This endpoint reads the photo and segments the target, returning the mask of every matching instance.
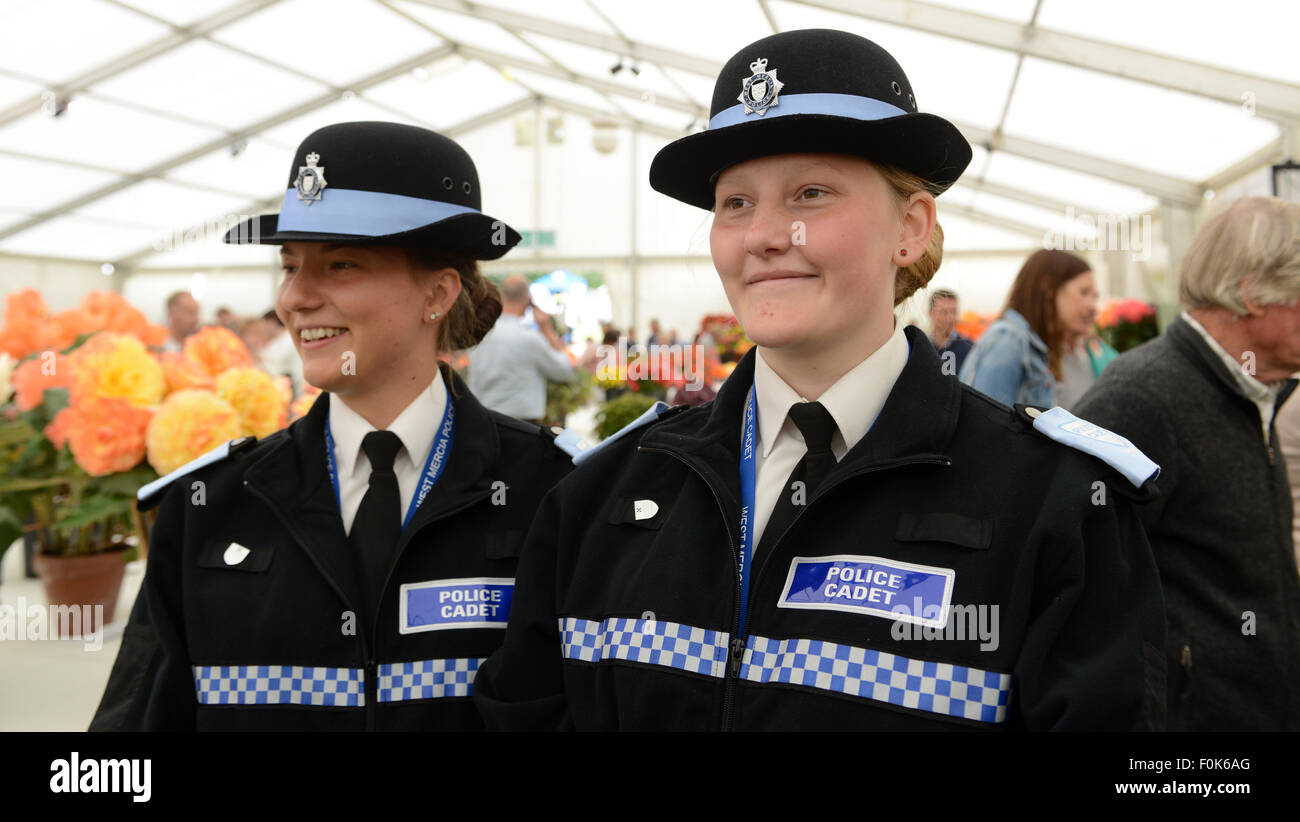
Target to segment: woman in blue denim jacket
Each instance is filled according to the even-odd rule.
[[[1088,262],[1068,252],[1041,249],[1027,259],[1014,282],[1002,315],[979,339],[960,369],[959,379],[985,394],[1007,405],[1018,403],[1046,407],[1055,406],[1062,375],[1061,356],[1075,349],[1076,343],[1090,333],[1096,310],[1097,293]]]

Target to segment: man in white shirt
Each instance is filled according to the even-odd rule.
[[[531,302],[528,279],[513,274],[502,283],[502,311],[493,328],[470,353],[469,388],[485,407],[524,420],[540,424],[545,416],[547,379],[566,383],[573,378],[573,368],[564,349],[564,345],[549,322],[549,317],[534,308],[538,329],[524,325],[524,315]]]

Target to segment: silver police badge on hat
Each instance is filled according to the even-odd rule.
[[[745,114],[756,113],[763,117],[767,109],[778,104],[778,96],[783,84],[776,77],[776,69],[767,72],[767,58],[760,58],[749,65],[753,74],[744,80],[741,94],[737,98],[743,105]]]
[[[299,171],[294,184],[298,194],[298,199],[305,201],[308,206],[313,202],[321,199],[321,193],[327,185],[324,174],[325,168],[316,166],[321,156],[313,152],[306,156],[307,165],[299,167]]]

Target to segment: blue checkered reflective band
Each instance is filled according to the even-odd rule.
[[[720,678],[725,670],[728,641],[728,633],[665,621],[628,618],[610,618],[601,622],[577,618],[560,618],[559,623],[563,656],[568,659],[594,663],[614,659],[657,665]]]
[[[461,658],[424,660],[391,664],[378,665],[377,699],[379,703],[452,697],[469,697],[472,692],[472,683],[483,658]]]
[[[974,720],[997,723],[1007,719],[1011,693],[1011,675],[951,664],[909,659],[903,656],[852,646],[807,639],[776,640],[754,635],[749,638],[740,673],[740,678],[757,683],[778,683],[800,685],[879,701],[903,707]]]
[[[197,701],[205,705],[271,705],[280,704],[337,707],[364,707],[364,673],[361,669],[272,665],[248,666],[193,666]]]

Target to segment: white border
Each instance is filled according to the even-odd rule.
[[[408,609],[407,611],[408,593],[413,590],[457,587],[476,584],[510,586],[513,590],[516,578],[459,578],[402,584],[399,590],[399,634],[403,635],[438,630],[477,628],[489,628],[504,629],[507,622],[459,622],[447,624],[434,624],[411,627],[407,625]]]
[[[901,621],[936,628],[943,628],[948,620],[955,577],[955,571],[949,569],[910,563],[876,556],[856,555],[833,555],[816,557],[796,557],[792,559],[784,587],[776,605],[780,608],[840,611],[881,617],[893,621]],[[811,603],[795,603],[786,601],[790,594],[795,570],[800,562],[818,563],[829,562],[874,563],[888,567],[935,574],[945,578],[940,614],[937,618],[931,619],[909,614],[904,614],[869,606],[845,604]]]

